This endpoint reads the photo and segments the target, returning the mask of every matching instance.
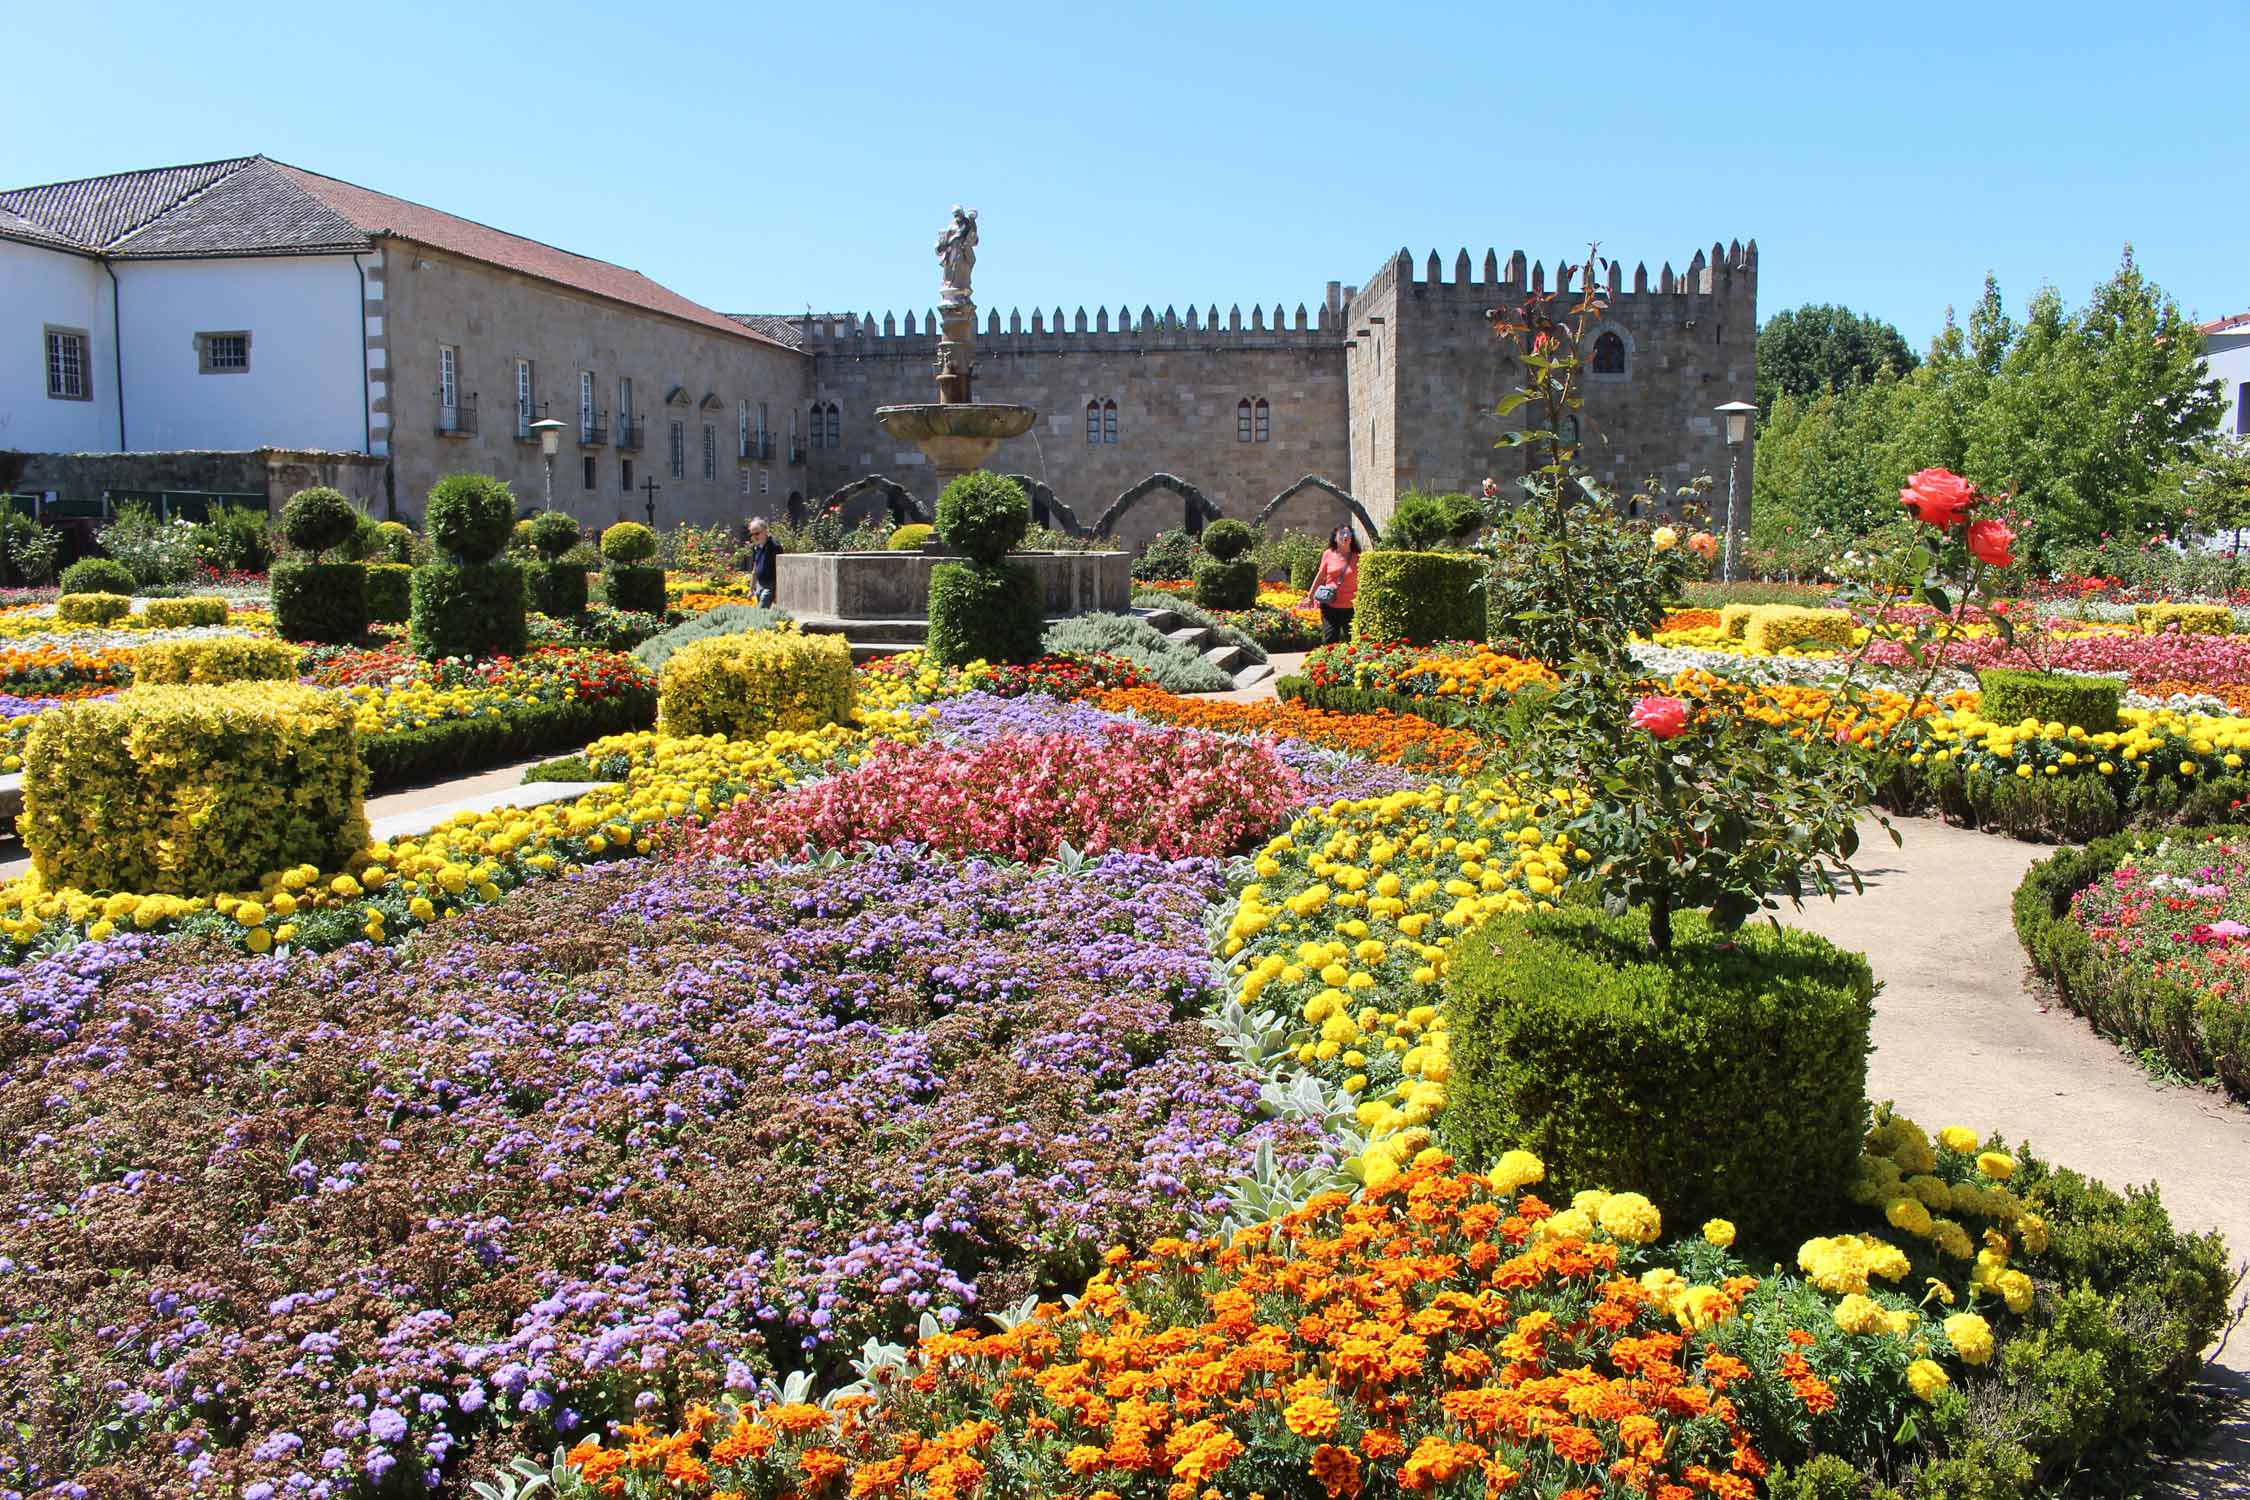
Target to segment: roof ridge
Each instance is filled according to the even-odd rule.
[[[177,197],[145,221],[122,232],[101,246],[104,251],[112,250],[152,227],[183,207],[194,202],[235,177],[255,163],[268,160],[261,153],[238,159],[222,159],[234,162],[232,169],[212,178],[210,182]],[[219,164],[214,163],[188,164],[194,166]]]
[[[228,167],[203,187],[170,200],[154,211],[105,240],[82,239],[55,225],[50,219],[10,204],[11,210],[28,221],[41,225],[59,238],[102,253],[151,226],[181,205],[220,183],[228,181],[259,157],[254,155],[219,158],[158,168],[132,169],[0,190],[0,201],[12,196],[148,176],[158,172],[191,172],[210,167]]]
[[[18,193],[38,191],[47,188],[60,187],[144,175],[152,171],[189,171],[202,167],[232,164],[238,166],[261,158],[257,153],[250,156],[238,156],[215,158],[200,162],[180,163],[160,168],[145,168],[93,174],[89,176],[61,179],[0,189],[0,197]]]

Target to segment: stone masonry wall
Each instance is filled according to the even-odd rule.
[[[335,488],[375,515],[383,513],[383,461],[364,454],[261,449],[242,451],[205,450],[30,455],[18,492],[29,494],[52,491],[63,501],[93,501],[112,491],[181,491],[257,496],[274,514],[295,491],[320,484]]]

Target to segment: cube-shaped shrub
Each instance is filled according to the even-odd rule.
[[[1452,1044],[1450,1096],[1441,1123],[1447,1145],[1478,1167],[1519,1146],[1542,1158],[1562,1195],[1587,1188],[1643,1192],[1662,1209],[1667,1233],[1688,1232],[1711,1216],[1733,1219],[1756,1245],[1785,1251],[1818,1226],[1832,1225],[1862,1149],[1874,980],[1866,960],[1807,932],[1751,924],[1731,934],[1714,933],[1697,915],[1677,918],[1669,962],[1650,955],[1646,916],[1605,917],[1598,911],[1576,908],[1494,919],[1455,945],[1445,1005]]]
[[[1805,608],[1783,605],[1769,605],[1753,608],[1747,620],[1742,638],[1749,651],[1762,654],[1776,654],[1786,649],[1849,649],[1853,643],[1854,619],[1848,610]]]
[[[263,874],[308,863],[326,871],[341,867],[368,839],[362,804],[368,777],[355,734],[353,707],[343,696],[291,683],[233,683],[225,686],[139,686],[112,700],[64,704],[37,717],[27,742],[22,834],[40,880],[50,888],[200,895],[254,888]]]
[[[160,628],[187,628],[226,625],[230,608],[223,598],[199,596],[150,600],[144,608],[144,617],[150,626]]]
[[[410,616],[413,567],[396,561],[366,564],[366,596],[369,620],[378,623],[405,623]]]
[[[136,687],[173,684],[213,684],[243,681],[295,681],[299,675],[300,649],[289,642],[241,637],[218,638],[151,643],[134,652],[133,681]]]
[[[664,733],[675,735],[721,734],[731,738],[752,738],[773,730],[810,730],[849,719],[855,702],[850,646],[842,636],[775,631],[754,631],[702,640],[676,651],[665,664],[659,676],[659,722]]]
[[[359,562],[276,562],[269,572],[271,603],[276,634],[288,640],[336,644],[352,642],[364,634],[368,623],[365,566]]]
[[[1255,606],[1259,575],[1257,563],[1253,557],[1238,555],[1224,558],[1207,554],[1197,558],[1193,564],[1194,602],[1205,609],[1244,610]]]
[[[624,564],[611,561],[602,573],[604,602],[618,610],[661,615],[665,613],[667,605],[664,568],[654,565]]]
[[[2143,633],[2158,634],[2174,631],[2183,634],[2229,635],[2235,630],[2233,612],[2225,606],[2161,602],[2135,605],[2135,624]]]
[[[1719,610],[1721,631],[1729,640],[1745,640],[1751,619],[1764,606],[1741,603],[1723,604]]]
[[[2114,679],[1991,667],[1978,673],[1981,692],[1979,712],[1987,721],[2012,726],[2029,719],[2044,723],[2053,721],[2094,734],[2116,732],[2125,684]]]
[[[526,607],[522,570],[514,562],[503,559],[476,563],[425,565],[414,570],[412,578],[409,639],[413,652],[426,661],[452,656],[479,657],[521,654],[527,642]]]
[[[1023,566],[1005,563],[996,565],[972,562],[939,564],[931,569],[928,598],[927,656],[934,665],[959,666],[980,660],[997,665],[1028,662],[1040,657],[1045,623],[1043,598],[1036,576]]]
[[[123,594],[101,592],[64,594],[57,599],[56,618],[65,623],[102,625],[124,617],[131,612],[131,599]]]
[[[525,580],[527,603],[532,610],[556,618],[569,618],[584,613],[587,605],[588,589],[586,570],[574,564],[552,560],[542,560],[525,565]]]
[[[1486,601],[1475,585],[1487,564],[1476,556],[1453,552],[1375,551],[1361,557],[1353,627],[1354,639],[1427,645],[1446,640],[1482,641],[1486,634]]]

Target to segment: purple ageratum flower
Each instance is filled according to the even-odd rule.
[[[408,1431],[408,1422],[405,1416],[392,1407],[377,1407],[368,1420],[368,1430],[375,1440],[382,1443],[395,1443],[404,1439]]]

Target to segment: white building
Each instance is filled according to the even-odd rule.
[[[2243,313],[2200,325],[2204,344],[2204,363],[2208,375],[2220,382],[2220,395],[2225,404],[2219,431],[2226,434],[2250,435],[2250,313]]]

